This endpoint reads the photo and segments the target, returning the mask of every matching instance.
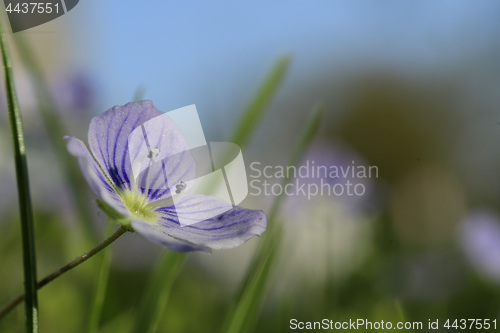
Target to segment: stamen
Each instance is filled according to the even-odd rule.
[[[140,173],[144,160],[147,158],[152,159],[148,168],[147,185],[147,191],[149,188],[149,170],[154,162],[154,158],[158,156],[160,149],[156,147],[151,150],[147,152],[144,152],[137,157],[133,162],[132,167],[132,173],[134,178],[131,182],[131,188],[132,192],[139,192],[138,184],[139,180]]]
[[[123,202],[131,214],[132,215],[138,217],[147,222],[154,223],[157,219],[157,214],[155,211],[154,207],[149,206],[147,197],[139,193],[134,193],[130,191],[125,191],[120,194]]]
[[[186,184],[183,181],[179,181],[181,182],[175,186],[176,188],[176,194],[180,194],[182,191],[183,190],[186,188]]]
[[[149,152],[147,156],[151,161],[147,171],[146,184],[145,190],[144,193],[147,198],[148,194],[148,193],[150,185],[151,175],[151,171],[152,167],[155,162],[155,159],[158,155],[160,151],[160,149],[156,147]]]

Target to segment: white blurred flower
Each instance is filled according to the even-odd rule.
[[[300,195],[287,197],[280,213],[280,218],[270,223],[284,223],[284,236],[279,255],[274,262],[271,295],[278,296],[281,292],[289,293],[307,286],[320,286],[330,281],[340,282],[349,277],[352,272],[360,267],[368,257],[373,246],[373,224],[367,208],[372,206],[373,182],[377,179],[355,179],[367,188],[364,196],[355,197],[327,195],[311,197],[309,201],[307,196]],[[243,247],[230,252],[219,252],[208,256],[204,254],[193,254],[192,259],[210,275],[214,276],[224,284],[226,290],[236,290],[248,268],[256,242],[251,242]],[[311,167],[313,160],[315,166],[339,166],[360,165],[367,165],[363,159],[347,147],[339,145],[334,146],[324,143],[315,143],[306,153],[301,166],[308,161]],[[248,200],[272,205],[275,197],[262,196],[249,196]],[[332,185],[352,178],[348,176],[344,179],[332,179],[328,177],[322,180]],[[298,180],[299,184],[320,181],[316,176]],[[273,183],[280,183],[283,179],[266,179]]]

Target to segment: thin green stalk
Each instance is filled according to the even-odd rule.
[[[28,69],[35,84],[37,96],[38,108],[42,117],[43,124],[47,130],[49,141],[54,150],[55,156],[66,182],[72,193],[74,203],[80,217],[82,218],[84,227],[88,237],[93,241],[97,241],[97,236],[92,228],[92,224],[93,217],[89,208],[88,188],[80,174],[79,169],[75,160],[69,157],[62,138],[68,134],[59,114],[57,107],[42,70],[34,56],[34,52],[29,47],[22,35],[16,35],[15,44],[22,62],[24,66]]]
[[[143,100],[146,91],[145,88],[142,86],[138,86],[135,91],[133,98],[133,101],[139,101]]]
[[[282,82],[289,66],[290,61],[290,57],[283,57],[276,62],[276,63],[253,99],[244,112],[231,138],[231,142],[235,143],[241,147],[246,144],[252,133],[264,114],[269,104],[276,93]]]
[[[406,317],[400,301],[401,300],[397,299],[398,298],[394,299],[394,304],[396,308],[396,310],[402,322],[404,322],[406,321]]]
[[[145,293],[140,305],[132,328],[132,332],[137,333],[152,333],[157,331],[158,325],[167,303],[174,283],[181,270],[184,261],[186,257],[184,253],[168,252],[163,258],[152,275]]]
[[[98,278],[96,291],[94,301],[91,309],[88,330],[89,333],[95,333],[98,331],[99,321],[104,303],[108,283],[108,279],[110,270],[111,262],[111,249],[105,249],[100,264],[99,276]],[[106,234],[109,234],[113,227],[113,223],[108,223],[108,227],[106,229]]]
[[[264,293],[267,281],[274,261],[277,256],[278,251],[281,244],[282,234],[282,227],[280,223],[277,223],[277,218],[283,202],[284,196],[279,196],[274,201],[268,217],[268,227],[266,233],[262,236],[246,277],[241,287],[237,297],[223,325],[222,332],[232,333],[235,332],[247,332],[251,331],[255,322]],[[318,131],[324,111],[320,108],[316,108],[311,115],[293,152],[288,165],[297,165]],[[283,179],[282,186],[286,186],[290,182],[290,178]]]
[[[41,288],[66,272],[77,266],[81,264],[95,255],[108,246],[112,243],[127,231],[127,229],[120,227],[117,231],[101,243],[86,253],[82,255],[48,275],[39,281],[35,286],[35,291]],[[0,319],[12,310],[25,299],[28,300],[27,294],[21,294],[1,309],[0,310]]]
[[[403,307],[399,299],[395,298],[394,301],[395,307],[401,322],[407,322],[407,317],[405,314],[405,312]]]
[[[307,122],[295,147],[288,163],[289,166],[296,166],[316,135],[321,123],[323,116],[323,111],[322,107],[316,107],[310,115]],[[259,256],[263,255],[268,249],[274,241],[273,236],[280,231],[275,231],[279,225],[275,222],[281,209],[285,195],[280,195],[274,201],[269,213],[267,230],[258,246],[256,255],[254,258],[257,262]],[[288,176],[283,179],[282,184],[283,187],[287,185],[291,180]]]
[[[12,63],[8,49],[6,36],[2,27],[3,22],[0,22],[1,45],[5,76],[9,114],[14,146],[14,154],[20,211],[20,218],[22,234],[23,261],[24,271],[24,286],[26,297],[25,313],[26,315],[26,328],[27,332],[38,332],[38,307],[36,281],[37,281],[33,218],[27,165],[22,120],[19,108],[12,68]]]

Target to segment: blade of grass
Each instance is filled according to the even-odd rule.
[[[38,315],[36,259],[34,239],[34,235],[33,216],[31,202],[26,154],[22,121],[14,81],[11,58],[7,45],[7,40],[2,26],[4,22],[0,22],[0,29],[2,56],[4,66],[8,108],[14,147],[14,154],[17,182],[20,211],[20,218],[22,234],[22,238],[24,277],[24,286],[26,298],[25,306],[26,324],[26,332],[38,332]]]
[[[266,287],[266,283],[271,270],[273,261],[277,254],[282,236],[281,225],[273,230],[273,237],[274,242],[270,243],[265,247],[266,251],[261,254],[247,275],[245,282],[234,305],[226,318],[221,332],[238,332],[251,331],[256,317],[258,313],[260,303]]]
[[[135,91],[133,98],[133,101],[139,101],[143,100],[146,91],[145,88],[142,86],[138,86]]]
[[[290,57],[284,57],[278,60],[253,99],[244,112],[231,138],[231,142],[235,143],[241,147],[245,145],[266,111],[267,107],[276,93],[281,84],[289,66],[290,61]]]
[[[282,235],[282,228],[281,224],[277,223],[277,217],[284,199],[283,195],[277,197],[273,203],[268,219],[268,228],[265,234],[262,236],[246,277],[241,287],[237,297],[222,327],[222,332],[232,333],[235,332],[250,332],[255,324],[260,307],[260,304],[263,297],[267,281],[271,271],[272,266],[281,243]],[[317,107],[311,114],[293,151],[288,165],[297,165],[318,131],[321,121],[323,113],[322,108]],[[290,178],[286,177],[282,183],[283,187],[290,182]]]
[[[146,296],[139,307],[136,321],[132,332],[155,332],[159,321],[159,317],[165,307],[171,287],[176,277],[180,272],[181,264],[185,257],[183,254],[176,254],[176,258],[169,256],[165,257],[159,268],[154,272],[145,294]],[[232,142],[237,144],[242,148],[246,145],[254,132],[258,123],[262,118],[265,113],[267,106],[279,87],[288,67],[290,60],[289,58],[281,58],[271,71],[267,78],[248,108],[244,111],[239,124],[236,129],[233,136]],[[143,91],[140,86],[136,91],[135,100],[142,98]],[[169,281],[169,283],[165,283],[158,286],[156,281]],[[179,265],[179,271],[176,271],[175,264]],[[160,294],[167,295],[162,297],[154,296]],[[171,269],[167,269],[170,265]]]
[[[103,307],[108,283],[108,279],[110,270],[112,253],[110,248],[107,248],[102,251],[104,252],[101,260],[99,274],[96,291],[90,314],[88,330],[89,333],[97,333],[98,331],[99,322]],[[105,234],[109,234],[113,230],[114,224],[110,221],[107,226]]]
[[[299,139],[296,146],[295,146],[288,164],[293,166],[297,165],[300,161],[306,150],[309,146],[316,135],[319,129],[323,117],[324,109],[320,106],[316,106],[310,114]],[[274,220],[279,212],[284,198],[283,196],[278,196],[269,214],[270,220]],[[287,184],[290,180],[288,176],[283,180],[283,184]],[[275,226],[271,222],[271,228]]]
[[[285,324],[284,326],[283,323],[286,323],[292,318],[294,306],[293,298],[289,295],[285,295],[284,298],[282,295],[280,298],[277,305],[277,312],[273,319],[274,323],[273,332],[276,333],[284,333],[290,331],[289,327]]]
[[[156,332],[160,319],[160,315],[163,313],[175,281],[180,272],[183,262],[186,257],[183,253],[167,252],[161,260],[150,280],[148,284],[148,288],[140,304],[133,328],[131,332],[136,333],[151,333]]]
[[[47,131],[48,137],[55,154],[59,167],[64,175],[66,183],[70,189],[73,197],[73,201],[79,215],[83,221],[83,226],[89,239],[94,242],[98,240],[96,233],[92,228],[93,217],[89,205],[89,201],[87,196],[88,188],[81,176],[75,159],[70,158],[67,152],[62,137],[68,134],[66,129],[59,115],[58,108],[48,87],[47,81],[40,66],[34,57],[34,53],[27,44],[22,35],[16,35],[14,41],[22,62],[29,71],[33,80],[37,95],[38,108],[41,114],[43,123]]]
[[[397,298],[394,299],[394,304],[396,308],[396,310],[400,319],[400,322],[404,322],[403,323],[407,322],[407,317],[405,314],[404,308],[403,307],[399,299]],[[411,330],[410,332],[412,332]]]
[[[406,322],[406,317],[400,301],[401,300],[397,299],[398,298],[394,299],[394,304],[396,308],[396,310],[402,322]]]

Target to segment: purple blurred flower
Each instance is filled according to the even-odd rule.
[[[478,211],[469,215],[463,222],[460,229],[460,241],[466,256],[477,270],[485,276],[496,282],[500,282],[500,220],[498,216],[493,213],[486,211]]]
[[[334,144],[323,142],[317,142],[309,148],[303,160],[301,165],[312,165],[318,170],[323,167],[328,171],[322,180],[320,176],[310,179],[302,180],[307,183],[315,183],[319,185],[321,180],[333,187],[340,184],[344,190],[341,195],[333,195],[337,198],[354,207],[359,208],[367,204],[367,198],[370,197],[373,185],[373,179],[367,178],[357,178],[357,168],[369,168],[368,164],[364,158],[351,148],[338,142]],[[363,195],[356,195],[353,189],[358,184],[363,190]],[[331,167],[338,169],[338,177],[332,177]],[[346,183],[351,184],[350,194],[348,194]],[[378,178],[378,170],[376,174]]]
[[[56,102],[61,110],[75,110],[73,111],[89,110],[93,107],[96,95],[96,90],[94,89],[95,83],[91,76],[83,72],[79,72],[65,76],[56,83],[53,86],[54,95]]]
[[[67,149],[73,156],[78,157],[81,169],[87,181],[96,195],[117,212],[126,218],[119,221],[122,225],[135,231],[152,241],[178,252],[197,251],[208,251],[212,249],[226,249],[239,246],[255,235],[260,235],[266,230],[267,220],[262,211],[246,209],[236,206],[224,213],[195,224],[181,227],[177,217],[177,212],[200,221],[200,216],[217,210],[226,203],[216,198],[200,195],[187,195],[173,206],[171,198],[171,190],[166,183],[177,184],[190,173],[193,166],[188,157],[168,159],[173,156],[181,156],[189,149],[187,143],[175,123],[167,117],[161,117],[154,125],[154,131],[148,130],[147,135],[149,142],[142,136],[130,135],[135,128],[148,121],[163,114],[153,106],[152,101],[141,101],[114,107],[91,120],[88,137],[90,152],[82,141],[73,137],[65,137]],[[144,148],[150,146],[156,149],[154,158],[163,163],[154,163],[151,157],[148,165],[138,165],[147,177],[134,177],[132,169],[136,170],[136,159]],[[134,166],[130,161],[130,156],[134,157]],[[160,168],[154,168],[158,165],[164,165]]]
[[[363,168],[367,171],[370,166],[359,154],[345,145],[338,143],[334,144],[320,141],[314,143],[307,151],[305,155],[297,169],[306,168],[310,173],[305,177],[297,176],[296,183],[296,188],[303,185],[309,195],[308,189],[318,189],[316,195],[307,196],[296,194],[288,197],[285,212],[292,218],[300,211],[310,206],[310,199],[318,198],[322,201],[333,202],[333,201],[358,212],[364,212],[370,209],[377,204],[373,195],[375,179],[369,177],[363,178],[357,178],[357,168]],[[378,178],[378,170],[376,175]]]

